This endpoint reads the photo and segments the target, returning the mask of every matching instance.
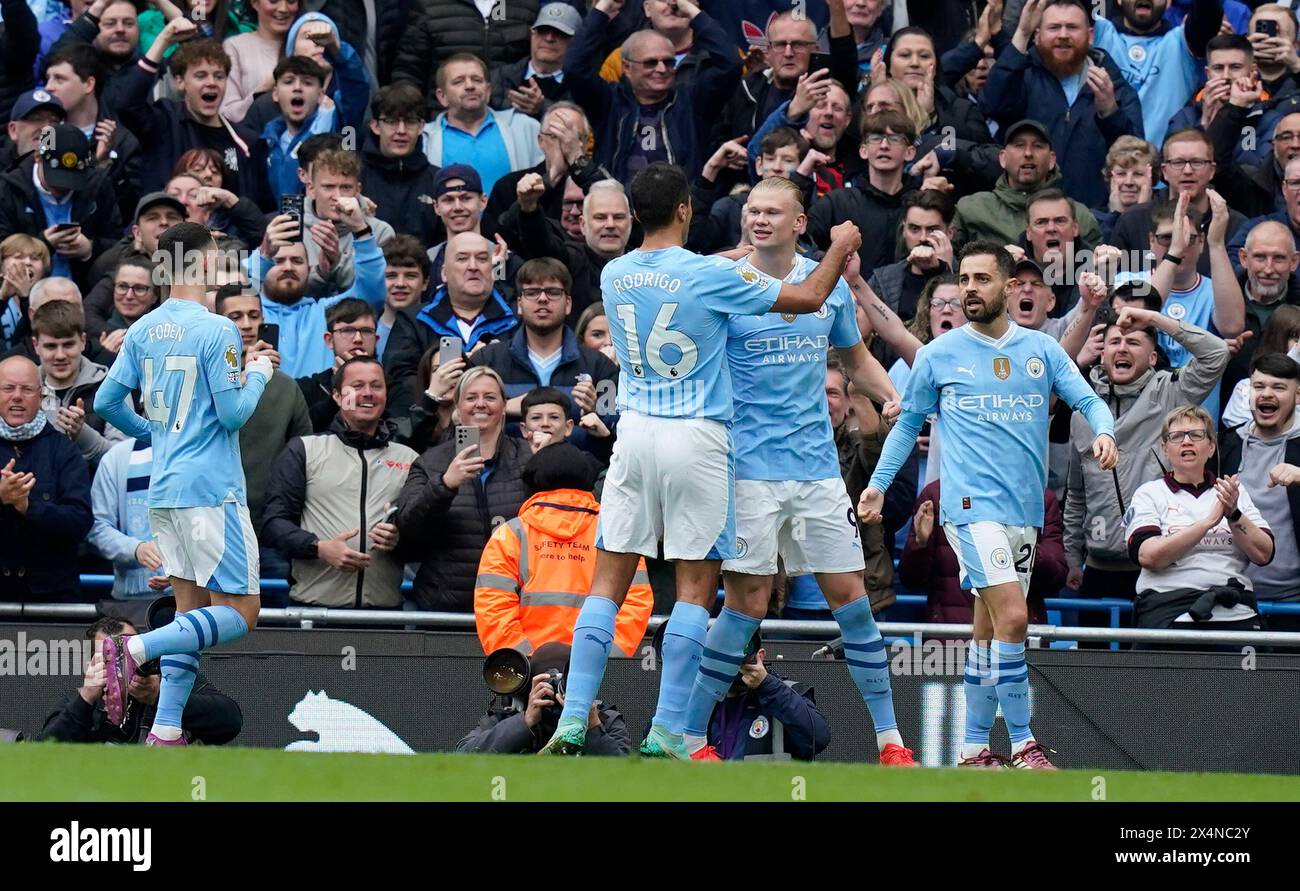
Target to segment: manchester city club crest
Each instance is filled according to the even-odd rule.
[[[1186,315],[1186,307],[1178,303],[1170,303],[1165,308],[1166,313],[1171,319],[1180,320]]]
[[[1130,59],[1134,62],[1140,64],[1146,59],[1147,55],[1145,47],[1140,44],[1134,44],[1129,47],[1128,54]]]
[[[737,537],[736,542],[736,555],[737,559],[745,557],[748,551],[748,545],[745,539],[741,537]]]
[[[1009,358],[1001,356],[993,358],[993,370],[996,377],[1000,380],[1007,380],[1011,374],[1011,364]]]
[[[1009,552],[1003,548],[997,548],[991,553],[990,558],[992,563],[996,568],[1005,569],[1010,565],[1011,561]]]
[[[749,735],[755,739],[759,739],[767,735],[770,729],[770,722],[767,717],[760,715],[754,719],[749,730]]]
[[[1045,366],[1042,360],[1037,357],[1032,357],[1026,363],[1026,373],[1032,378],[1036,379],[1041,378],[1045,371]]]

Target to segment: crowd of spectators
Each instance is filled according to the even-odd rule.
[[[90,601],[77,572],[112,571],[114,598],[154,597],[168,585],[146,512],[152,452],[94,415],[93,398],[129,328],[159,302],[157,238],[181,220],[212,227],[226,260],[208,307],[236,322],[246,349],[272,347],[276,373],[239,440],[264,577],[289,579],[288,597],[268,592],[265,604],[478,611],[480,628],[530,588],[499,581],[556,509],[594,511],[618,433],[618,368],[600,291],[601,270],[642,240],[625,188],[650,163],[679,164],[692,180],[691,250],[719,252],[747,242],[746,193],[762,177],[788,178],[803,196],[802,248],[816,253],[837,223],[853,220],[866,236],[847,273],[864,339],[902,392],[916,349],[964,324],[953,253],[977,238],[1006,243],[1018,262],[1009,315],[1061,342],[1116,416],[1120,466],[1100,471],[1086,424],[1058,405],[1051,424],[1049,482],[1030,603],[1065,592],[1138,601],[1138,623],[1257,620],[1256,600],[1300,602],[1300,364],[1300,45],[1290,4],[1204,0],[420,0],[69,0],[65,4],[0,0],[0,265],[0,601]],[[940,526],[937,449],[962,450],[933,421],[888,497],[884,527],[862,527],[872,605],[883,610],[900,590],[927,594],[932,621],[969,621],[971,602]],[[871,475],[887,426],[832,360],[826,383],[828,414],[851,497]],[[539,508],[530,461],[559,442],[581,458],[581,480]],[[810,577],[779,584],[772,614],[824,618],[828,606]],[[637,609],[672,603],[671,583],[651,560]],[[1186,612],[1170,591],[1234,591]],[[509,643],[537,614],[488,635]],[[457,439],[457,428],[476,428],[475,446]]]

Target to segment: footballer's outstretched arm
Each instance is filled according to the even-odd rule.
[[[858,250],[861,244],[861,236],[857,226],[849,221],[834,227],[831,232],[832,242],[819,264],[806,279],[796,284],[783,281],[777,299],[769,311],[802,314],[813,313],[820,309],[838,282],[850,255]]]
[[[147,442],[151,442],[151,429],[148,421],[135,412],[128,401],[132,392],[130,388],[113,378],[109,377],[103,381],[96,394],[93,406],[95,413],[113,426],[135,439]]]
[[[884,499],[884,494],[911,453],[926,418],[926,413],[904,410],[886,439],[880,459],[866,489],[862,492],[857,509],[860,519],[869,524],[881,522]]]
[[[846,274],[845,279],[855,300],[865,316],[867,326],[896,352],[910,368],[914,362],[916,353],[922,345],[919,339],[909,331],[902,320],[874,291],[861,275],[852,268],[854,264],[850,261],[850,268]]]

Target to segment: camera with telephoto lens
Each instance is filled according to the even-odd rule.
[[[521,699],[526,704],[531,692],[531,679],[535,673],[543,674],[557,697],[563,694],[565,687],[565,671],[553,666],[535,671],[529,656],[514,648],[505,647],[494,651],[485,660],[483,670],[484,680],[491,691],[507,700]],[[557,703],[544,709],[547,715],[552,720],[558,719],[561,708]]]

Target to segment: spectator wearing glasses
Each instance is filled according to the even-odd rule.
[[[436,244],[445,238],[442,224],[434,212],[434,183],[438,168],[430,163],[424,151],[422,130],[429,109],[423,95],[413,84],[402,82],[384,87],[376,93],[371,110],[372,116],[362,153],[361,192],[377,206],[377,214],[394,228],[396,233],[418,237],[423,244]]]
[[[550,2],[541,7],[530,31],[529,54],[517,61],[495,67],[491,74],[491,107],[497,109],[512,108],[516,111],[539,119],[555,102],[569,98],[569,88],[565,85],[562,66],[567,49],[582,20],[581,14],[570,3]]]
[[[1151,286],[1164,300],[1162,313],[1178,321],[1213,331],[1229,341],[1245,329],[1245,306],[1241,288],[1231,267],[1224,243],[1227,220],[1227,205],[1215,191],[1209,193],[1212,211],[1208,232],[1202,233],[1198,225],[1200,221],[1186,211],[1189,199],[1185,193],[1174,207],[1166,205],[1153,213],[1150,243],[1156,265],[1151,275]],[[1173,369],[1187,365],[1191,353],[1167,333],[1158,339]],[[1202,404],[1217,421],[1219,413],[1219,391],[1215,387]],[[1202,249],[1211,256],[1212,278],[1201,275],[1196,268]]]
[[[1135,492],[1128,516],[1126,535],[1131,559],[1140,566],[1135,607],[1136,628],[1181,628],[1227,630],[1261,630],[1266,627],[1258,612],[1249,567],[1267,565],[1274,557],[1273,533],[1236,475],[1217,477],[1207,466],[1216,449],[1213,419],[1202,408],[1188,405],[1172,410],[1164,420],[1161,437],[1168,470],[1162,478],[1145,483]]]
[[[689,83],[677,83],[677,46],[657,30],[635,31],[622,46],[623,76],[617,84],[608,82],[596,73],[599,54],[611,31],[613,21],[623,6],[623,0],[597,0],[575,37],[565,58],[564,73],[574,98],[592,120],[602,122],[596,140],[597,158],[619,181],[628,184],[638,171],[659,160],[680,165],[691,178],[699,174],[708,156],[709,129],[700,123],[715,120],[734,93],[740,76],[740,64],[733,45],[716,21],[688,0],[676,0],[675,10],[688,20],[696,50],[702,57]]]
[[[153,282],[154,265],[151,259],[143,255],[129,255],[119,263],[112,276],[113,311],[108,320],[104,331],[99,337],[99,342],[106,352],[116,356],[120,350],[127,329],[142,316],[157,305],[159,298],[158,288]]]
[[[1188,208],[1203,218],[1211,209],[1208,191],[1219,172],[1212,145],[1206,135],[1198,130],[1182,130],[1169,135],[1164,142],[1160,172],[1168,188],[1150,201],[1134,205],[1117,218],[1108,243],[1133,256],[1141,256],[1140,252],[1147,249],[1152,217],[1157,207],[1176,201],[1181,194],[1188,194]],[[1229,207],[1226,211],[1228,218],[1225,230],[1230,234],[1237,232],[1247,218]],[[1204,251],[1196,268],[1202,275],[1211,275],[1210,254]],[[1217,186],[1222,195],[1222,181],[1218,179]]]
[[[552,387],[570,396],[577,407],[584,428],[600,432],[596,422],[587,416],[599,410],[608,426],[613,424],[613,407],[619,368],[600,352],[581,345],[565,321],[571,310],[571,278],[563,263],[553,257],[529,260],[520,270],[517,279],[521,325],[508,340],[499,340],[469,357],[470,366],[485,366],[493,369],[503,380],[507,397],[506,412],[511,419],[522,418],[521,402],[527,392],[537,387]]]
[[[338,413],[338,404],[335,398],[335,372],[350,359],[360,356],[375,356],[378,331],[374,310],[366,301],[354,298],[348,298],[329,307],[326,311],[326,330],[323,336],[334,357],[333,366],[317,373],[297,380],[307,404],[314,434],[324,433],[329,429]]]
[[[1263,222],[1277,222],[1287,227],[1295,241],[1300,242],[1300,153],[1297,156],[1286,162],[1280,190],[1282,209],[1252,218],[1237,228],[1228,245],[1229,254],[1239,271],[1244,265],[1241,252],[1249,235]],[[1290,290],[1295,291],[1300,289],[1300,276],[1293,272],[1290,277]],[[1300,133],[1300,115],[1296,115],[1297,127]]]
[[[860,152],[867,163],[867,173],[853,184],[814,201],[808,215],[807,235],[822,251],[830,247],[830,229],[842,222],[853,219],[865,232],[896,233],[904,215],[903,197],[911,189],[925,184],[906,174],[904,166],[914,158],[917,132],[913,123],[901,114],[887,111],[865,116],[861,126],[862,141]],[[864,238],[858,252],[861,275],[868,280],[876,269],[894,262],[896,258],[896,239],[892,237]]]
[[[793,98],[799,79],[809,72],[813,54],[818,51],[818,27],[808,16],[784,11],[771,20],[767,27],[766,69],[745,76],[726,110],[714,138],[731,139],[744,134],[753,134],[779,106]],[[831,0],[829,29],[830,77],[842,84],[857,84],[857,51],[843,0]]]

